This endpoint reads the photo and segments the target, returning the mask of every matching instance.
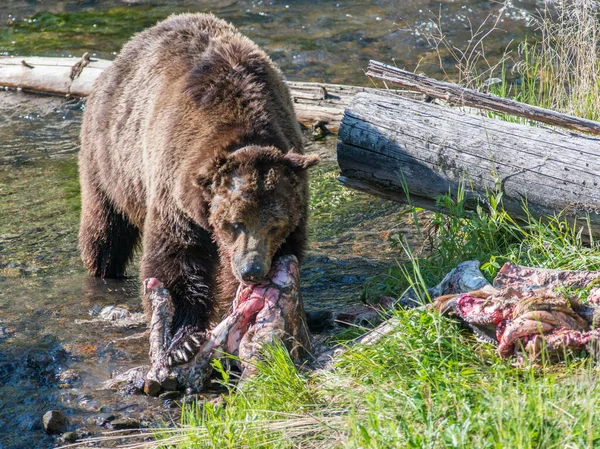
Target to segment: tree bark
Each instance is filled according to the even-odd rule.
[[[71,80],[72,68],[82,60],[77,58],[15,57],[0,57],[0,86],[11,88],[19,88],[27,91],[84,97],[91,93],[94,82],[101,72],[111,65],[112,61],[97,59],[93,59],[83,67],[79,76]],[[345,109],[356,93],[363,92],[376,92],[380,90],[365,87],[331,84],[294,82],[288,81],[289,86],[299,122],[308,128],[318,125],[325,126],[328,130],[336,132],[338,128]],[[406,92],[411,97],[421,99],[424,95]]]
[[[375,61],[370,61],[366,75],[397,84],[407,89],[419,92],[433,98],[443,99],[451,103],[508,114],[515,115],[547,124],[598,135],[600,134],[600,122],[575,117],[539,107],[529,105],[505,98],[498,97],[462,87],[456,84],[438,81],[426,77]]]
[[[432,209],[437,208],[435,198],[450,193],[455,196],[462,185],[467,192],[467,205],[485,204],[486,192],[500,189],[503,193],[503,205],[515,218],[524,217],[523,206],[526,202],[529,211],[535,218],[561,213],[568,219],[585,225],[584,233],[600,236],[600,140],[572,134],[567,135],[539,127],[521,125],[464,113],[457,110],[427,103],[414,101],[395,95],[377,95],[362,93],[356,96],[346,111],[339,131],[338,162],[341,169],[341,181],[347,185],[390,199],[407,202],[404,190],[408,189],[413,204]],[[584,222],[589,216],[589,226]]]

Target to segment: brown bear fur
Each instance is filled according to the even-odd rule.
[[[224,21],[207,14],[184,14],[171,17],[134,37],[124,48],[111,67],[100,76],[87,102],[81,135],[80,178],[82,189],[82,214],[79,240],[83,261],[93,276],[121,277],[142,235],[141,278],[156,277],[170,290],[177,310],[173,330],[189,325],[203,330],[214,315],[221,296],[230,302],[241,279],[246,274],[253,283],[266,275],[275,256],[292,253],[301,258],[304,245],[308,195],[306,169],[319,161],[316,157],[303,155],[302,139],[288,91],[279,71],[264,52]]]

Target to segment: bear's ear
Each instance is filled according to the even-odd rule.
[[[304,155],[290,151],[284,155],[284,160],[288,161],[293,168],[298,171],[307,169],[318,164],[320,160],[319,156],[315,155]]]
[[[199,172],[197,172],[192,180],[193,186],[205,189],[210,187],[213,181],[214,176],[215,172],[212,168],[212,164],[202,167]]]
[[[216,156],[201,166],[195,174],[193,181],[194,186],[206,189],[210,188],[214,180],[215,176],[223,165],[226,160],[224,156]]]

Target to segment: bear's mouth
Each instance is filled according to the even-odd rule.
[[[269,274],[262,276],[250,276],[242,277],[242,275],[234,272],[236,278],[244,287],[257,286],[268,282]]]
[[[246,285],[257,285],[263,282],[265,278],[261,277],[257,277],[251,276],[249,277],[244,278],[242,282]]]
[[[245,285],[258,285],[264,282],[268,277],[271,270],[271,263],[265,262],[265,258],[258,257],[254,257],[242,261],[241,263],[235,263],[235,257],[232,263],[232,271],[239,282]]]

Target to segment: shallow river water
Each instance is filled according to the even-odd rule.
[[[49,409],[59,408],[69,416],[71,429],[97,433],[109,415],[137,417],[146,426],[162,417],[168,419],[173,403],[153,398],[120,396],[100,387],[113,373],[147,362],[147,342],[143,337],[144,327],[122,328],[95,321],[97,312],[106,305],[124,305],[133,312],[141,311],[135,263],[127,281],[103,281],[89,278],[81,266],[76,245],[79,207],[76,159],[82,101],[0,91],[0,449],[15,448],[53,447],[58,441],[42,431],[41,416]],[[61,56],[89,51],[100,57],[113,58],[127,37],[173,12],[210,11],[234,23],[247,35],[264,47],[291,80],[368,84],[363,72],[369,59],[377,59],[440,77],[438,58],[424,37],[438,16],[446,33],[457,47],[464,47],[471,36],[469,20],[476,25],[500,7],[496,2],[482,1],[253,1],[37,0],[3,0],[0,4],[0,54]],[[307,309],[327,309],[358,300],[364,280],[392,263],[394,254],[387,252],[386,240],[396,206],[372,200],[382,208],[365,208],[365,219],[347,225],[343,231],[316,229],[306,267],[307,275],[303,287]],[[515,2],[505,10],[499,29],[489,42],[489,58],[499,55],[510,42],[532,33],[529,17],[539,4],[532,1]],[[334,163],[335,137],[310,147]],[[452,61],[444,59],[446,71],[452,72]]]

